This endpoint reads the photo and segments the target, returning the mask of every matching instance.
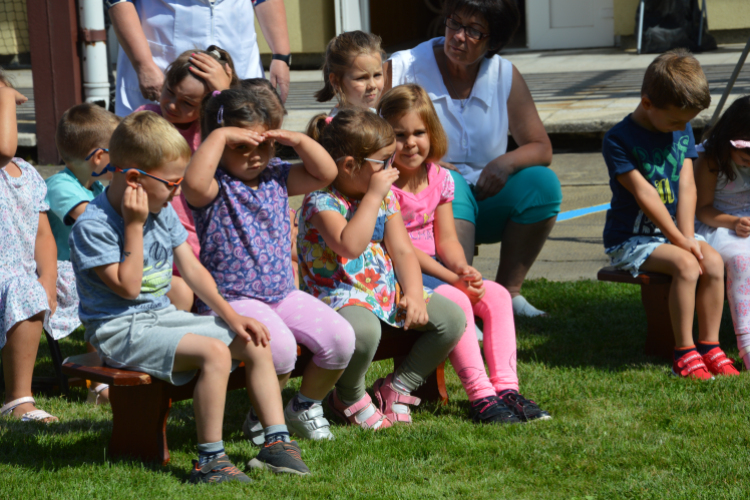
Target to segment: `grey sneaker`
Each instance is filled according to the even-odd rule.
[[[315,404],[306,409],[303,407],[295,407],[296,397],[294,397],[286,406],[284,410],[285,421],[289,431],[301,437],[314,440],[333,440],[334,436],[330,430],[330,424],[323,414],[323,408],[321,404]]]
[[[266,469],[276,473],[287,473],[299,475],[309,475],[310,471],[301,458],[300,448],[294,440],[289,443],[281,441],[277,441],[274,443],[265,445],[256,457],[248,462],[247,467],[257,469]]]
[[[263,427],[260,421],[255,416],[252,410],[250,410],[247,415],[242,427],[243,432],[249,441],[256,447],[261,447],[265,442],[265,435]]]
[[[252,480],[233,465],[229,459],[225,454],[215,458],[201,467],[197,461],[193,459],[193,468],[189,480],[192,483],[217,483],[237,481],[238,482],[248,483]]]

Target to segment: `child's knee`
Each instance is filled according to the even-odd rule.
[[[297,343],[290,331],[288,335],[278,335],[277,332],[272,332],[271,336],[270,349],[273,360],[275,370],[277,374],[285,374],[291,372],[294,368],[297,358]]]
[[[346,367],[354,353],[356,340],[355,333],[350,324],[346,323],[345,327],[340,327],[334,332],[333,341],[326,360],[331,369],[340,369]]]
[[[493,281],[488,280],[484,280],[485,298],[490,299],[494,304],[506,303],[510,304],[512,300],[510,293],[506,288],[499,284]]]
[[[232,360],[230,349],[225,343],[220,340],[212,338],[206,338],[206,340],[201,347],[201,348],[205,362],[205,364],[210,365],[215,368],[226,368],[227,372],[231,368]]]
[[[680,252],[673,262],[676,271],[676,275],[675,277],[683,281],[693,282],[697,282],[701,274],[701,270],[698,261],[692,253],[686,252]]]
[[[709,277],[716,279],[723,279],[724,275],[724,263],[720,254],[712,248],[706,245],[703,251],[703,259],[702,263],[705,270]]]
[[[453,340],[457,343],[460,339],[466,329],[467,320],[464,312],[456,303],[441,297],[441,300],[435,301],[435,296],[430,300],[432,307],[428,310],[428,314],[432,313],[434,315],[436,311],[439,311],[439,318],[433,318],[438,320],[441,325],[441,334],[448,340]]]

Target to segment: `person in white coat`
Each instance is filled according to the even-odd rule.
[[[277,87],[284,102],[289,88],[291,55],[283,0],[104,0],[120,45],[116,83],[116,115],[125,116],[140,106],[158,99],[164,80],[164,69],[183,51],[216,44],[231,53],[239,79],[264,77],[254,25],[256,14],[263,33],[273,53],[269,79]]]

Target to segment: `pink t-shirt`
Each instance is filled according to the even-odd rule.
[[[429,163],[427,167],[428,179],[428,186],[417,194],[406,192],[394,186],[391,187],[399,202],[404,223],[414,246],[432,257],[436,254],[433,225],[435,210],[439,205],[451,202],[454,198],[454,182],[448,171],[434,163]]]
[[[196,232],[194,219],[191,211],[188,207],[187,202],[183,195],[181,194],[171,202],[172,206],[176,212],[180,221],[188,232],[187,242],[190,246],[197,258],[199,258],[200,250],[200,244]],[[186,140],[193,154],[201,144],[201,133],[199,120],[197,120],[187,129],[176,128]],[[156,104],[146,104],[137,108],[135,111],[153,111],[161,116],[162,114],[160,106]],[[175,274],[180,275],[174,267]]]

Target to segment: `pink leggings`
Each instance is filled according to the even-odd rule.
[[[470,401],[493,395],[505,389],[518,390],[518,380],[516,372],[516,342],[511,297],[506,289],[493,281],[485,280],[484,285],[486,291],[482,300],[472,307],[470,300],[461,290],[449,285],[442,285],[436,288],[435,292],[451,300],[461,307],[467,317],[467,327],[461,339],[449,356],[450,361],[462,382]],[[488,379],[476,336],[474,318],[475,314],[483,320],[484,336],[483,344],[490,375]]]
[[[334,310],[319,300],[304,292],[295,290],[278,303],[269,304],[253,299],[247,299],[229,302],[233,309],[239,314],[261,321],[268,329],[271,336],[271,348],[274,364],[277,374],[286,374],[291,372],[295,366],[298,343],[307,347],[313,354],[313,361],[317,367],[329,370],[340,370],[346,368],[354,351],[355,343],[355,336],[351,325]]]

